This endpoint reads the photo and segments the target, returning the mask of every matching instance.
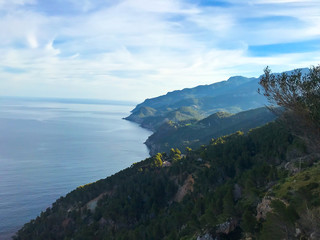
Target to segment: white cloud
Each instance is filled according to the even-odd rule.
[[[302,4],[316,2],[315,0],[253,0],[255,1],[250,1],[251,4],[275,4],[292,3],[304,3]]]
[[[248,45],[273,44],[320,38],[320,5],[315,1],[281,1],[281,8],[278,2],[269,0],[249,1],[235,1],[229,8],[199,6],[178,0],[149,1],[137,0],[125,0],[116,2],[92,1],[86,0],[78,1],[70,0],[75,9],[80,10],[72,14],[49,13],[38,9],[35,1],[12,1],[11,8],[6,1],[0,1],[0,6],[6,6],[2,11],[0,26],[0,66],[17,69],[17,72],[4,70],[0,71],[1,86],[0,95],[13,95],[109,98],[142,100],[147,97],[157,96],[171,90],[211,83],[215,81],[223,80],[233,75],[259,76],[266,65],[270,65],[275,72],[319,63],[319,51],[314,53],[306,52],[279,54],[263,57],[252,56],[248,54]],[[278,19],[272,19],[279,16],[285,19],[279,24]],[[32,9],[24,6],[29,4],[34,4]],[[253,23],[250,19],[256,19]]]
[[[0,0],[0,7],[9,6],[19,5],[34,4],[36,3],[36,0]]]
[[[76,8],[80,9],[84,12],[86,12],[94,8],[95,6],[92,1],[88,0],[70,0]]]
[[[31,33],[27,35],[27,41],[30,47],[33,48],[37,48],[38,46],[38,42],[35,35]]]

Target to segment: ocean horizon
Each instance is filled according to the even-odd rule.
[[[0,239],[8,239],[26,223],[35,218],[61,196],[65,195],[77,187],[86,184],[105,178],[125,168],[129,167],[135,162],[140,161],[149,156],[147,147],[143,143],[152,132],[140,127],[136,124],[122,119],[128,115],[135,105],[133,102],[87,99],[57,99],[0,97],[0,225]]]

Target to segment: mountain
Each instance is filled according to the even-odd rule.
[[[147,99],[142,103],[137,105],[132,111],[131,115],[125,119],[139,123],[143,127],[148,128],[154,131],[165,122],[170,121],[182,121],[194,119],[199,120],[215,112],[224,111],[232,113],[236,113],[245,110],[261,107],[267,103],[264,97],[257,93],[258,85],[258,78],[248,78],[237,76],[227,79],[229,80],[207,85],[200,86],[193,88],[187,88],[182,90],[170,92],[165,95],[151,99]]]
[[[169,152],[171,148],[177,148],[184,152],[185,147],[193,148],[197,148],[204,144],[208,144],[212,139],[236,132],[237,131],[247,132],[251,129],[265,124],[273,120],[277,117],[265,107],[246,111],[235,114],[220,112],[215,113],[201,120],[190,123],[180,122],[176,123],[172,121],[168,121],[162,125],[147,139],[146,143],[151,155],[153,155],[159,152]]]
[[[223,81],[208,85],[203,85],[192,88],[188,88],[167,93],[167,94],[155,98],[147,99],[143,102],[137,105],[131,112],[130,116],[126,117],[125,119],[138,123],[143,127],[155,131],[164,123],[170,121],[176,122],[179,121],[185,121],[200,120],[214,113],[224,111],[222,112],[236,113],[265,106],[267,102],[266,98],[258,93],[257,91],[260,86],[258,83],[261,77],[257,78],[250,78],[239,76],[229,77],[228,81]],[[306,68],[298,69],[304,74],[310,71]],[[295,70],[284,72],[290,75]]]
[[[32,239],[36,240],[45,239],[85,240],[90,239],[163,239],[167,240],[182,239],[186,240],[223,239],[305,239],[309,240],[320,239],[320,203],[319,199],[320,189],[320,157],[318,144],[318,124],[311,124],[300,117],[287,110],[285,116],[286,121],[275,121],[249,131],[245,134],[240,131],[213,139],[206,145],[194,150],[189,149],[184,155],[177,149],[172,149],[169,154],[159,153],[111,176],[93,183],[81,186],[58,200],[49,208],[19,230],[14,238],[15,240]],[[188,119],[184,121],[175,122],[168,120],[167,123],[178,130],[190,126],[188,130],[182,131],[179,137],[184,138],[183,132],[195,138],[208,137],[206,130],[210,129],[212,133],[227,129],[249,128],[249,121],[255,120],[259,122],[265,120],[266,109],[261,108],[236,114],[223,112],[218,112],[198,121]],[[292,123],[300,118],[302,123],[307,123],[308,130],[316,132],[314,136],[302,134],[300,139],[294,132]],[[155,117],[162,107],[140,106],[138,111],[141,117]],[[173,113],[172,118],[180,119],[189,116],[190,106],[178,106],[182,113]],[[312,99],[311,103],[318,103],[317,98]],[[166,116],[173,112],[167,110]],[[313,93],[318,94],[317,88]]]
[[[292,135],[284,125],[275,122],[251,131],[246,135],[239,133],[219,138],[195,151],[190,151],[184,156],[177,151],[172,151],[170,155],[158,154],[136,164],[112,176],[78,188],[58,200],[38,217],[25,225],[13,239],[30,239],[36,240],[45,239],[143,239],[187,239],[319,239],[320,220],[318,214],[320,210],[319,194],[320,190],[319,179],[320,168],[318,163],[319,155],[308,153],[303,141]]]
[[[174,110],[162,111],[161,115],[156,109],[149,107],[142,106],[133,114],[124,119],[139,123],[143,127],[155,131],[163,124],[169,121],[180,122],[184,121],[185,122],[197,120],[201,119],[205,116],[193,106],[188,106],[180,107]]]

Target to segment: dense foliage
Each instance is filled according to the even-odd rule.
[[[211,139],[233,133],[239,130],[244,132],[248,132],[251,129],[265,124],[275,119],[277,117],[266,108],[260,108],[233,114],[222,112],[215,113],[201,120],[190,122],[191,121],[176,122],[170,121],[165,123],[160,127],[148,138],[146,142],[151,154],[155,154],[158,152],[169,152],[170,148],[180,148],[183,152],[186,147],[190,147],[193,149],[197,149],[202,145],[208,143]]]
[[[286,182],[289,172],[283,167],[289,158],[305,156],[305,146],[299,139],[291,135],[285,127],[278,123],[273,123],[251,131],[246,135],[241,132],[211,140],[210,144],[202,147],[195,151],[189,150],[186,156],[182,155],[178,149],[172,149],[170,154],[158,154],[141,162],[110,177],[88,185],[80,187],[59,200],[37,218],[24,226],[18,233],[15,239],[194,239],[199,235],[207,233],[222,239],[239,239],[246,234],[262,238],[271,233],[265,229],[274,228],[268,219],[279,216],[270,215],[266,220],[256,221],[257,206],[267,191],[271,192],[272,186],[278,182]],[[292,223],[300,217],[298,209],[291,213],[291,208],[287,211],[283,211],[285,222],[287,214],[293,214]],[[282,190],[282,185],[277,185],[276,194],[287,194]],[[312,198],[310,207],[316,207],[320,204]],[[280,203],[273,209],[281,209],[285,208]],[[312,185],[312,190],[320,187]],[[282,234],[275,230],[273,234]]]
[[[301,70],[295,70],[289,74],[285,73],[279,74],[271,74],[271,70],[267,67],[264,74],[260,80],[260,84],[262,88],[261,93],[266,96],[272,106],[279,106],[285,109],[287,111],[282,116],[283,118],[294,133],[304,139],[313,151],[319,151],[320,137],[320,66],[315,67],[311,67],[307,73],[303,74]]]
[[[302,74],[302,70],[296,70],[290,74],[284,73],[276,75],[277,74],[271,74],[271,70],[267,67],[264,71],[265,73],[260,80],[260,84],[262,87],[263,93],[272,105],[280,106],[290,111],[294,112],[296,116],[303,116],[308,120],[313,122],[319,126],[320,122],[320,66],[310,68],[310,69],[308,74]]]
[[[208,144],[194,150],[188,147],[184,156],[178,148],[172,148],[169,153],[158,153],[108,178],[80,187],[58,200],[37,218],[24,226],[13,239],[58,239],[146,239],[253,239],[320,239],[320,203],[319,199],[320,189],[320,174],[319,153],[290,131],[287,124],[283,122],[272,122],[262,127],[251,130],[246,134],[241,131],[222,137],[212,138]],[[286,88],[294,94],[295,84],[300,79],[284,74],[277,76],[268,76],[268,70],[262,80],[268,81],[263,86],[267,95],[273,100],[277,100],[268,87],[280,88],[280,93],[285,94]],[[305,94],[301,94],[295,99],[301,104],[306,104],[309,119],[316,125],[309,125],[310,129],[318,130],[317,114],[319,89],[317,84]],[[147,107],[140,113],[146,116],[153,116],[156,112]],[[317,68],[303,79],[302,85],[315,76]],[[279,104],[287,110],[294,111],[289,107]],[[294,81],[285,82],[288,77]]]

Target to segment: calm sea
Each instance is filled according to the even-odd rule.
[[[81,185],[89,183],[111,175],[122,169],[128,167],[133,163],[144,159],[149,156],[147,149],[143,143],[151,133],[135,124],[121,119],[135,106],[129,105],[112,103],[96,104],[92,102],[88,104],[72,102],[72,103],[39,100],[35,101],[18,99],[0,99],[0,239],[7,239],[27,222],[51,205],[56,199]]]

